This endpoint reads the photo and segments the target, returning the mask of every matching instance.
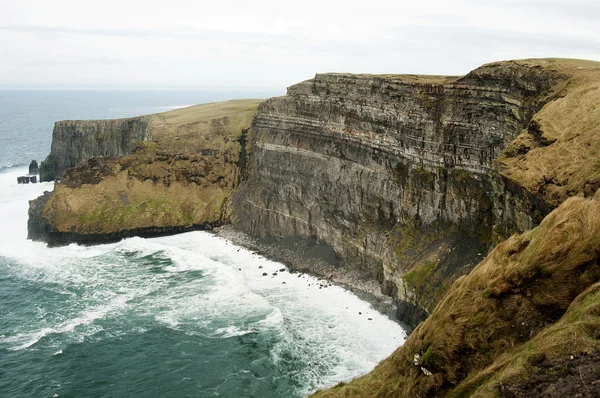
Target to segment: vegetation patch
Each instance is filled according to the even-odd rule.
[[[600,134],[600,63],[591,61],[561,59],[519,60],[525,65],[534,65],[564,76],[562,83],[556,85],[548,96],[542,109],[534,116],[532,121],[502,153],[496,162],[501,174],[524,187],[530,192],[540,196],[552,206],[557,206],[567,198],[581,193],[587,181],[599,175],[598,164],[598,155],[600,151],[600,142],[597,138]]]
[[[413,170],[413,174],[418,181],[422,185],[428,186],[428,188],[432,190],[434,189],[434,185],[436,178],[436,173],[428,170],[421,164]]]
[[[402,278],[406,284],[410,286],[413,290],[419,290],[423,289],[426,283],[431,277],[433,273],[437,267],[437,263],[433,262],[428,262],[417,265],[409,271],[404,274]]]

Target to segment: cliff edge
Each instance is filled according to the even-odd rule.
[[[53,151],[43,166],[51,179],[65,169],[54,193],[45,195],[30,204],[29,235],[53,244],[102,242],[133,235],[150,236],[231,223],[234,228],[271,245],[301,246],[310,241],[327,251],[326,272],[330,275],[351,275],[354,282],[368,281],[394,300],[398,318],[415,328],[406,343],[368,375],[316,395],[321,396],[527,396],[532,390],[546,394],[556,390],[558,378],[573,376],[564,356],[577,360],[580,381],[590,380],[600,345],[599,304],[600,204],[600,62],[562,59],[535,59],[489,63],[461,77],[398,75],[321,74],[289,88],[287,95],[262,102],[246,101],[204,105],[158,115],[116,121],[56,123]],[[581,386],[568,383],[562,395],[576,394]],[[544,383],[533,386],[525,381],[528,376]]]
[[[168,234],[194,229],[208,229],[227,221],[229,216],[228,200],[240,180],[240,164],[245,162],[245,148],[258,100],[240,100],[220,103],[206,104],[138,118],[101,121],[77,121],[57,122],[54,131],[52,149],[42,168],[48,177],[55,178],[62,169],[60,184],[56,182],[54,192],[32,201],[29,214],[29,238],[57,245],[72,243],[98,243],[118,240],[130,236],[152,236]]]
[[[455,280],[469,273],[495,245],[512,235],[535,228],[553,209],[569,197],[593,193],[600,186],[599,141],[600,64],[588,60],[538,59],[490,63],[459,77],[404,75],[356,75],[330,72],[290,87],[286,96],[260,101],[242,101],[204,105],[161,114],[113,121],[57,122],[51,154],[45,163],[53,173],[69,166],[54,192],[31,206],[29,236],[55,244],[104,242],[134,235],[150,236],[232,223],[235,229],[273,244],[292,242],[317,242],[328,249],[333,274],[352,274],[354,280],[376,281],[383,293],[394,299],[398,318],[413,328],[429,316]]]

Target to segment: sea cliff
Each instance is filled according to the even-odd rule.
[[[84,121],[60,121],[55,123],[50,155],[40,164],[40,173],[41,181],[50,181],[60,178],[64,171],[77,165],[81,162],[95,156],[120,157],[130,154],[134,147],[135,140],[145,140],[149,139],[148,130],[148,117],[140,117],[112,120]]]
[[[312,79],[290,87],[286,96],[269,99],[259,106],[249,129],[255,105],[229,109],[226,117],[217,105],[212,111],[182,111],[118,121],[76,122],[69,136],[62,127],[74,122],[56,123],[52,152],[45,164],[56,164],[55,171],[79,161],[77,166],[66,171],[53,193],[31,206],[29,236],[54,244],[103,242],[133,235],[147,236],[231,223],[235,229],[274,245],[295,242],[314,242],[327,249],[331,274],[353,274],[353,279],[377,283],[382,292],[394,299],[398,318],[414,327],[427,318],[455,280],[469,273],[495,245],[511,235],[536,227],[549,212],[570,196],[593,193],[600,184],[598,164],[598,64],[582,61],[546,59],[499,62],[482,66],[462,77],[391,75],[318,74]]]
[[[28,230],[29,239],[46,241],[51,245],[61,245],[73,242],[88,244],[108,242],[132,236],[156,236],[198,229],[210,229],[229,220],[228,200],[241,179],[240,167],[245,161],[245,152],[252,118],[259,100],[241,100],[201,105],[138,118],[115,120],[57,122],[53,134],[52,152],[41,165],[49,179],[60,178],[53,192],[43,196],[30,203]]]
[[[367,375],[319,393],[315,397],[546,397],[593,397],[597,395],[598,357],[600,346],[600,267],[598,263],[600,246],[600,192],[593,198],[574,197],[567,200],[545,218],[539,226],[525,233],[513,236],[499,245],[472,271],[455,282],[427,320],[415,329],[405,343]]]
[[[377,297],[377,291],[392,298],[398,318],[415,329],[403,346],[366,376],[322,392],[318,396],[527,396],[560,390],[564,397],[581,393],[584,380],[595,382],[599,346],[600,270],[600,217],[600,63],[576,60],[538,59],[501,62],[485,65],[461,77],[390,75],[321,74],[289,88],[286,96],[259,101],[210,104],[157,115],[114,121],[56,123],[50,157],[41,165],[49,179],[62,178],[53,191],[30,203],[29,236],[53,244],[105,242],[135,235],[150,236],[229,224],[229,231],[247,237],[237,240],[293,265],[293,269],[316,273],[378,299],[384,312],[389,303]],[[578,378],[567,372],[573,359],[580,365]],[[538,384],[524,382],[531,375]]]
[[[560,88],[568,78],[564,71],[525,62],[504,62],[481,67],[463,77],[350,75],[346,74],[322,74],[289,88],[286,97],[273,98],[260,105],[253,126],[255,141],[248,176],[234,197],[234,226],[252,235],[284,239],[290,236],[313,236],[331,245],[345,267],[358,271],[367,279],[377,278],[386,293],[391,294],[398,304],[398,317],[414,327],[425,318],[455,278],[466,273],[485,256],[489,249],[512,233],[532,229],[555,205],[505,175],[494,162],[521,132],[530,128],[538,111],[559,95]]]

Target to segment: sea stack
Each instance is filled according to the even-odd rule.
[[[36,160],[32,160],[29,166],[29,175],[39,175],[39,168],[38,164]]]

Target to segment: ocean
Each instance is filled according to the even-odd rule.
[[[403,343],[407,335],[400,325],[373,310],[370,305],[340,287],[318,288],[316,278],[282,271],[285,267],[209,233],[197,231],[162,238],[130,238],[117,243],[87,247],[74,245],[48,249],[45,244],[26,240],[27,202],[53,187],[53,183],[16,185],[16,177],[25,174],[32,158],[41,161],[49,152],[53,121],[65,119],[94,119],[126,117],[164,111],[191,104],[238,98],[265,97],[264,93],[238,92],[180,92],[0,91],[0,326],[0,397],[302,397],[316,390],[366,373]]]

